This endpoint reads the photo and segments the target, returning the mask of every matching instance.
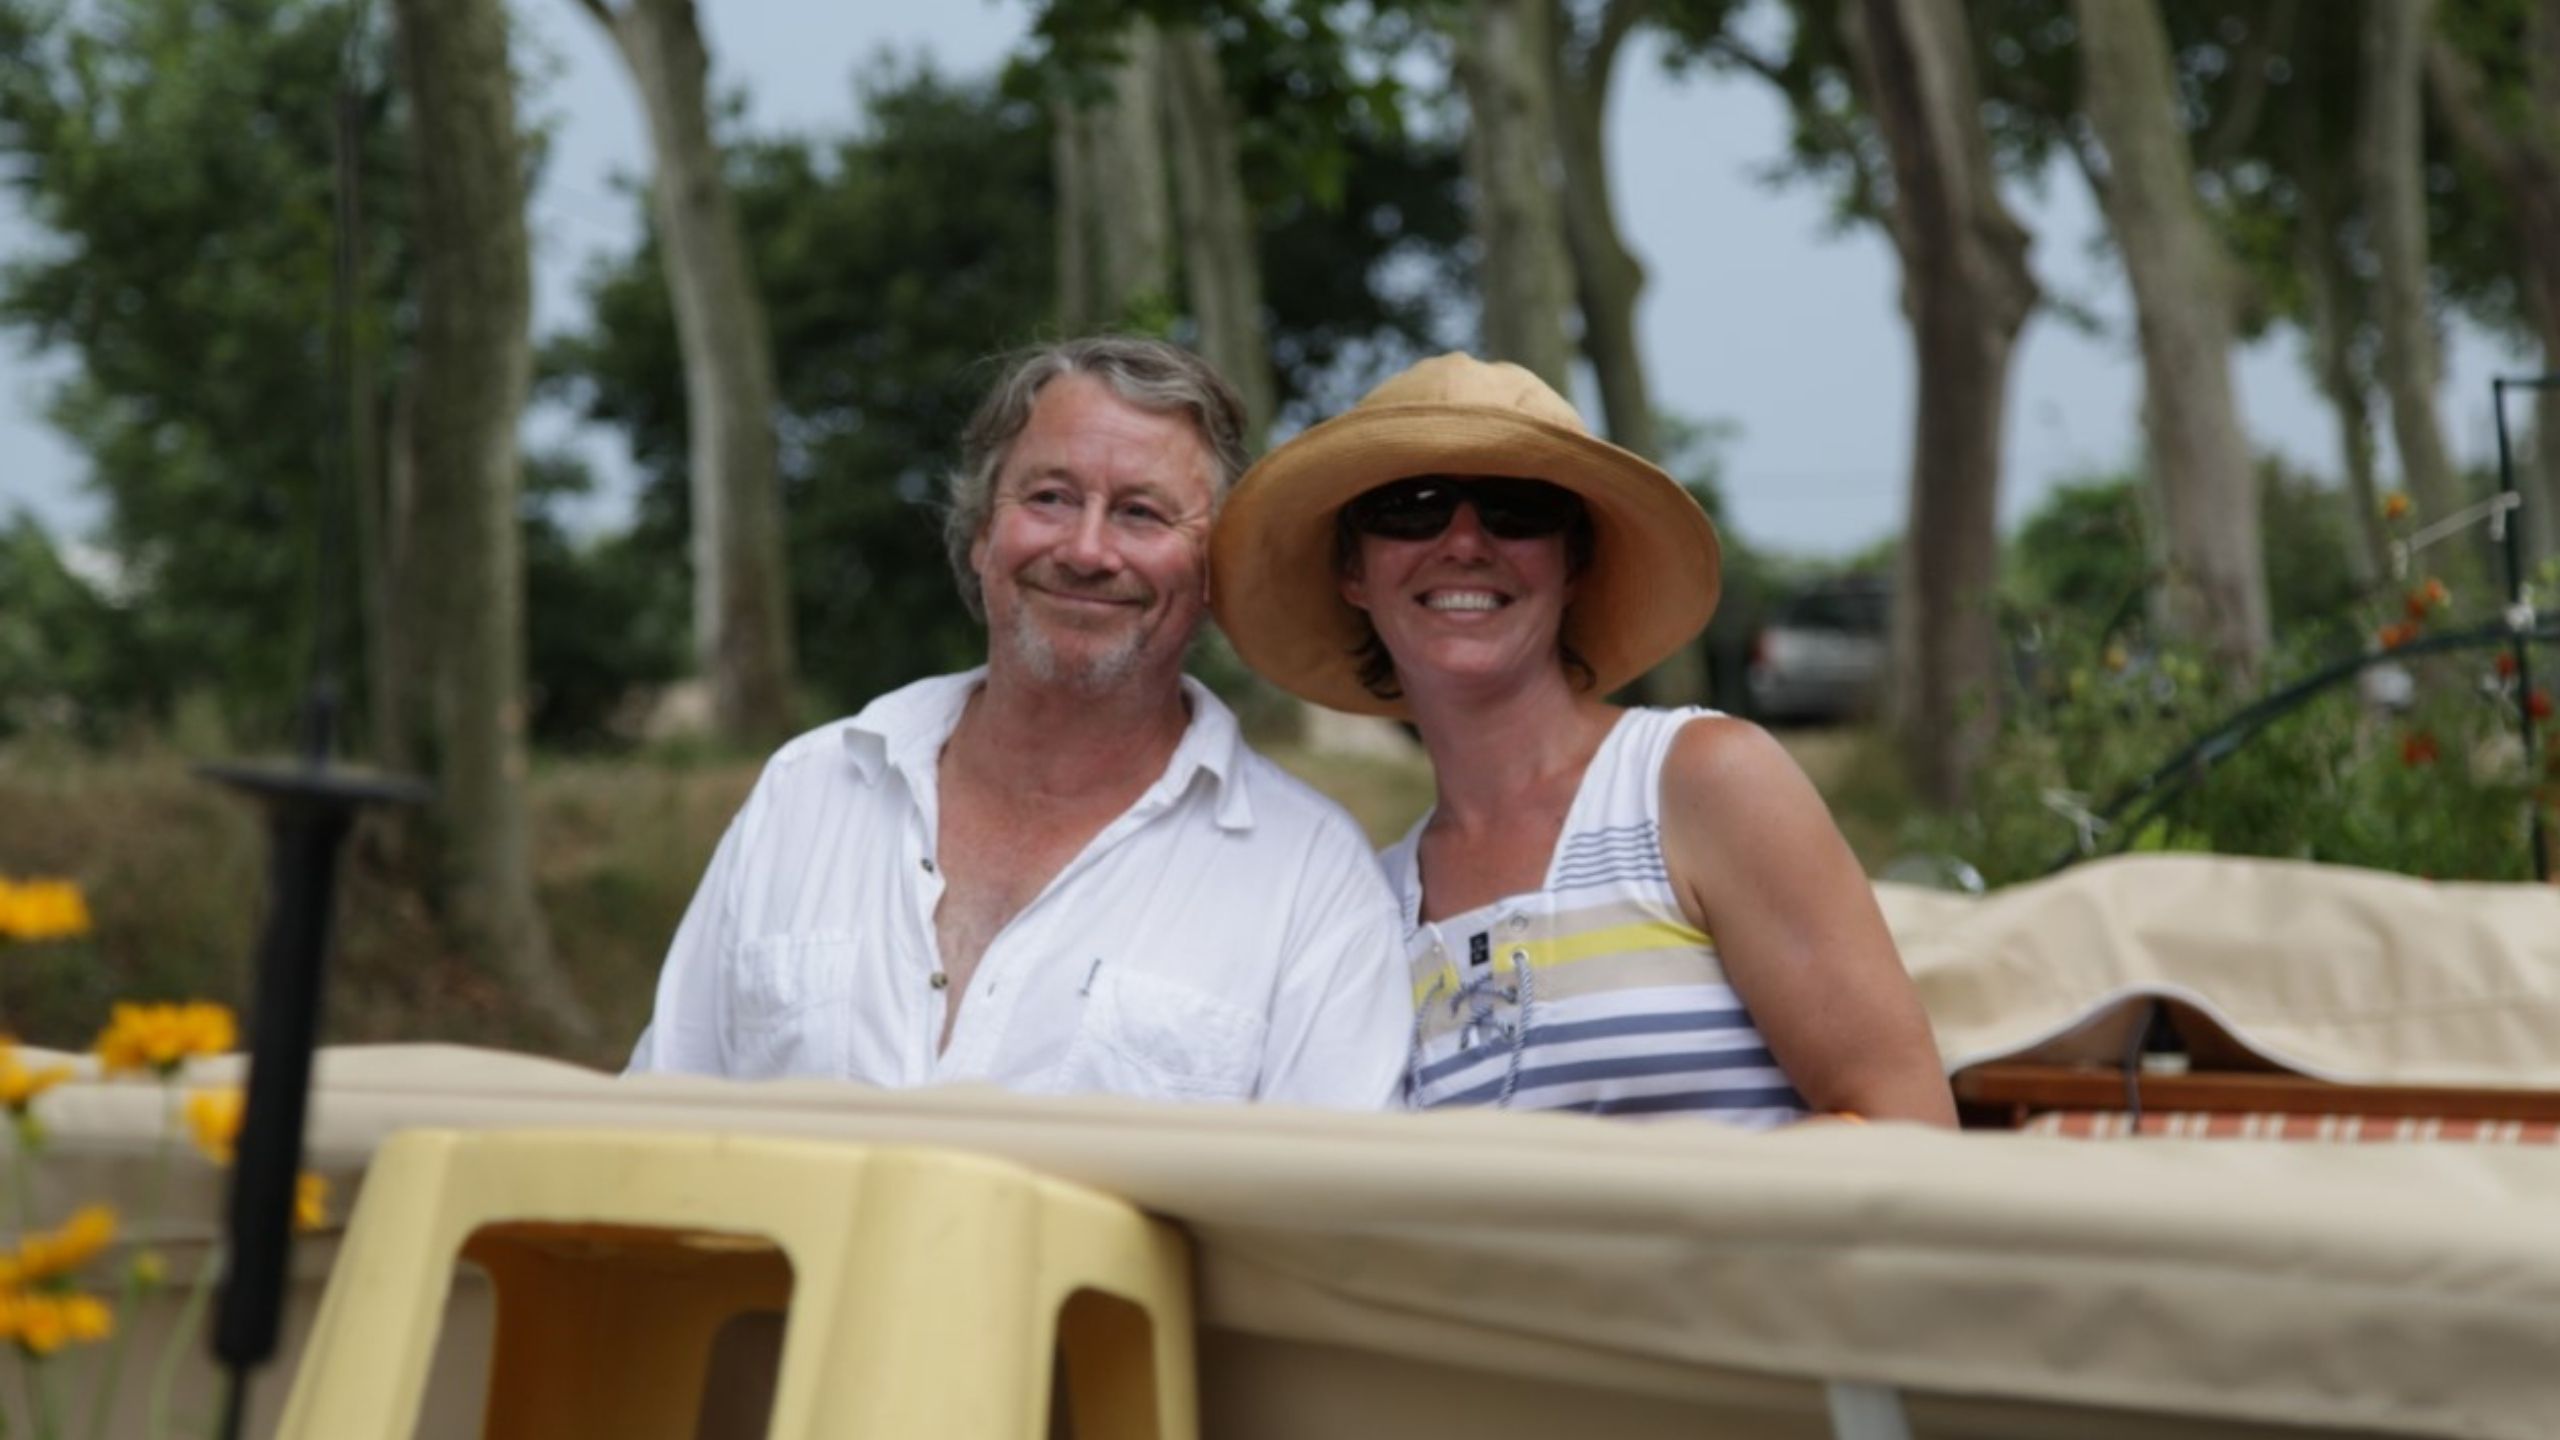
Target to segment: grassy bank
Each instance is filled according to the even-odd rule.
[[[570,1044],[513,1002],[502,983],[444,948],[432,916],[401,874],[388,829],[368,825],[348,850],[326,1032],[331,1041],[438,1040],[554,1053],[595,1064],[618,1065],[646,1017],[664,949],[724,828],[756,777],[757,762],[551,759],[536,766],[532,795],[538,890],[561,968],[600,1022],[596,1041]],[[163,752],[107,757],[62,751],[0,759],[0,875],[70,877],[88,894],[97,929],[89,940],[0,951],[0,1031],[39,1045],[83,1048],[117,1000],[201,997],[244,1003],[265,889],[266,846],[257,812],[246,802],[191,775],[182,757]],[[1429,778],[1416,766],[1353,758],[1282,755],[1283,762],[1347,804],[1376,837],[1393,838],[1429,803]]]

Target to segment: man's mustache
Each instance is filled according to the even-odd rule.
[[[1097,581],[1082,579],[1054,570],[1043,570],[1026,575],[1027,582],[1037,589],[1067,598],[1093,601],[1143,603],[1153,598],[1153,590],[1143,585],[1134,585],[1124,580]]]

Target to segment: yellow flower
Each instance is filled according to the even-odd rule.
[[[167,1277],[167,1260],[158,1250],[143,1250],[134,1255],[131,1268],[131,1275],[136,1285],[145,1290],[154,1290],[165,1284]]]
[[[232,1162],[243,1113],[243,1095],[237,1088],[196,1092],[188,1097],[185,1108],[185,1119],[195,1146],[216,1165],[227,1165]]]
[[[29,1071],[21,1062],[14,1042],[0,1037],[0,1107],[15,1115],[23,1115],[32,1101],[47,1090],[71,1078],[74,1072],[71,1066],[61,1063]]]
[[[330,1188],[328,1180],[318,1173],[305,1171],[298,1175],[296,1187],[293,1222],[296,1229],[304,1233],[316,1232],[329,1224],[328,1204]]]
[[[187,1058],[222,1054],[237,1047],[237,1027],[230,1008],[211,1002],[194,1001],[181,1004],[116,1004],[109,1024],[98,1036],[93,1047],[106,1073],[148,1070],[165,1077]]]
[[[90,933],[93,921],[81,892],[71,881],[39,880],[14,883],[0,878],[0,938],[39,941],[80,937]]]
[[[112,1311],[100,1300],[85,1294],[0,1293],[0,1340],[13,1340],[26,1351],[40,1357],[51,1354],[69,1344],[92,1343],[111,1337],[114,1327]]]
[[[102,1253],[113,1240],[118,1226],[112,1208],[95,1204],[78,1210],[59,1230],[23,1235],[13,1256],[0,1256],[0,1287],[38,1285],[65,1277]]]
[[[2406,492],[2394,490],[2385,496],[2382,503],[2382,515],[2385,520],[2397,520],[2408,515],[2412,508],[2412,499]]]

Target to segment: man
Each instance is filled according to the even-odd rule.
[[[822,1075],[896,1086],[971,1080],[1036,1091],[1377,1106],[1399,1091],[1411,1025],[1399,919],[1364,837],[1345,813],[1246,748],[1231,712],[1180,667],[1207,607],[1206,543],[1216,505],[1243,467],[1241,404],[1200,359],[1160,342],[1113,337],[1070,342],[1029,353],[1003,377],[967,428],[946,535],[965,600],[989,628],[985,668],[914,683],[778,751],[727,833],[677,934],[630,1068],[747,1076]]]

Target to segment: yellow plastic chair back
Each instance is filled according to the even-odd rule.
[[[1116,1200],[985,1157],[927,1150],[695,1134],[413,1131],[386,1141],[367,1176],[278,1432],[280,1440],[405,1440],[413,1433],[457,1258],[483,1265],[495,1286],[496,1315],[485,1435],[491,1440],[692,1440],[716,1341],[733,1319],[788,1308],[767,1433],[771,1440],[850,1436],[1034,1439],[1048,1434],[1054,1357],[1062,1357],[1075,1434],[1088,1440],[1194,1440],[1198,1429],[1188,1257],[1178,1232]]]

